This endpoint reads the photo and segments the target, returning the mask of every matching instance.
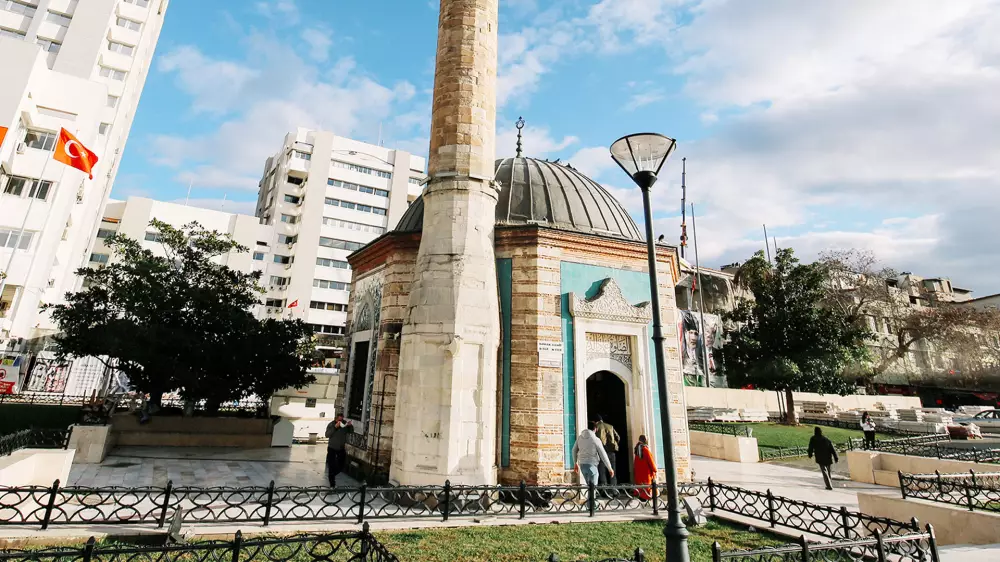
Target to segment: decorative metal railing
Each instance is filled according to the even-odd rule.
[[[0,395],[0,405],[7,404],[62,405],[82,406],[90,403],[96,398],[88,395],[71,395],[44,393],[22,393],[16,394]],[[264,401],[257,398],[248,398],[240,400],[225,402],[219,405],[218,413],[258,414],[267,409],[268,404]],[[145,397],[138,395],[125,395],[118,397],[118,405],[122,408],[138,408],[142,403]],[[185,405],[185,400],[178,398],[163,398],[160,406],[183,409]],[[194,402],[194,409],[198,412],[205,410],[207,406],[206,401],[202,400]]]
[[[350,520],[360,522],[371,519],[405,517],[410,518],[434,517],[446,520],[452,517],[512,515],[522,519],[536,514],[573,513],[593,516],[598,513],[628,511],[658,513],[666,508],[666,497],[660,494],[661,485],[592,487],[572,485],[551,486],[452,486],[448,483],[437,487],[367,487],[344,488],[275,486],[273,481],[267,486],[235,487],[181,487],[169,482],[163,487],[64,487],[57,481],[48,487],[0,487],[0,525],[37,525],[44,529],[52,525],[81,524],[149,524],[161,527],[179,510],[185,521],[209,523],[258,523],[267,526],[270,522],[312,520],[317,521]],[[691,496],[704,494],[705,484],[681,484],[679,494]]]
[[[737,424],[700,422],[689,422],[689,429],[692,431],[698,431],[721,434],[730,435],[738,437],[752,437],[752,430],[748,425]]]
[[[861,430],[859,422],[833,419],[824,419],[804,417],[799,418],[800,423],[812,425],[820,425],[842,429],[857,430]],[[914,436],[929,435],[925,432],[921,432],[883,426],[878,426],[878,433],[886,435],[907,436]]]
[[[637,547],[630,558],[612,558],[600,560],[599,562],[646,562],[647,560],[644,551],[640,548]],[[551,553],[547,559],[547,562],[560,562],[560,560],[555,553]]]
[[[69,428],[63,429],[39,429],[31,428],[0,436],[0,456],[9,455],[18,450],[27,448],[64,449],[68,446],[71,431]]]
[[[365,433],[361,433],[353,432],[348,434],[347,440],[347,444],[358,449],[363,451],[367,450],[368,446],[368,435]]]
[[[844,507],[837,508],[774,495],[770,491],[762,492],[716,483],[710,478],[707,485],[709,508],[714,511],[723,511],[766,522],[771,528],[780,526],[834,539],[855,539],[864,537],[878,531],[887,535],[897,535],[919,532],[918,521],[914,519],[907,523],[851,511]]]
[[[290,560],[307,560],[311,562],[357,561],[362,562],[398,562],[398,558],[374,538],[366,522],[360,532],[345,532],[325,534],[307,534],[285,537],[243,539],[241,532],[237,531],[232,541],[207,541],[178,544],[139,546],[121,544],[99,545],[92,536],[82,547],[62,547],[32,550],[0,550],[0,562],[62,562],[66,561],[85,562],[185,562],[190,561],[213,562],[253,561],[258,562],[286,562]]]
[[[986,473],[978,473],[971,471],[967,473],[945,474],[938,472],[931,474],[914,474],[898,473],[902,498],[917,498],[964,507],[971,511],[980,510],[1000,513],[1000,472]]]
[[[894,536],[889,536],[877,531],[868,537],[823,543],[810,543],[802,535],[797,543],[760,549],[723,552],[718,541],[713,544],[713,562],[731,561],[738,562],[791,562],[796,561],[807,562],[860,561],[864,560],[882,562],[940,562],[933,529],[929,524],[925,532]]]
[[[925,436],[877,441],[874,451],[942,459],[947,460],[956,460],[979,463],[1000,463],[1000,448],[993,448],[961,447],[952,445],[952,441],[948,435],[927,435]],[[859,439],[851,439],[849,445],[852,450],[862,449],[863,442]]]

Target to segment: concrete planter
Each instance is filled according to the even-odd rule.
[[[112,432],[117,446],[200,447],[269,448],[271,444],[272,422],[268,419],[154,416],[145,424],[139,424],[136,416],[129,414],[115,415],[112,422]]]

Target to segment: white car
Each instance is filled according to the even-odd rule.
[[[964,424],[972,423],[976,425],[985,433],[1000,433],[1000,409],[984,410],[972,417],[955,418],[954,422]]]

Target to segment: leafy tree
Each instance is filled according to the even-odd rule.
[[[259,272],[241,272],[221,263],[226,255],[248,251],[230,238],[192,223],[178,229],[155,219],[149,224],[160,233],[161,253],[146,249],[137,241],[118,235],[105,240],[115,256],[105,267],[80,269],[78,273],[85,279],[85,289],[66,296],[67,303],[50,307],[61,332],[54,338],[63,356],[97,356],[108,366],[123,371],[138,390],[149,394],[155,404],[163,392],[177,389],[186,400],[206,400],[210,408],[222,402],[254,394],[265,399],[281,387],[302,387],[314,379],[305,372],[311,355],[309,331],[301,320],[256,320],[251,307],[260,304]]]
[[[868,332],[852,323],[842,311],[822,306],[829,278],[826,269],[816,264],[800,264],[791,249],[780,249],[773,265],[759,252],[741,266],[735,275],[734,282],[749,292],[752,298],[739,298],[734,308],[722,316],[732,327],[727,344],[723,347],[722,352],[730,382],[737,386],[752,385],[758,388],[785,392],[788,412],[787,422],[795,424],[793,391],[847,394],[853,392],[853,385],[844,375],[845,368],[865,356]]]

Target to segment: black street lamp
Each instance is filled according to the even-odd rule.
[[[615,142],[610,146],[611,156],[642,190],[653,320],[653,341],[658,384],[661,425],[661,441],[664,445],[668,519],[664,529],[666,541],[666,561],[671,562],[690,562],[687,540],[688,532],[682,521],[679,509],[676,466],[673,452],[667,381],[663,345],[656,266],[656,255],[650,203],[650,189],[657,179],[657,175],[665,162],[676,146],[676,140],[654,133],[642,133],[625,136]]]

